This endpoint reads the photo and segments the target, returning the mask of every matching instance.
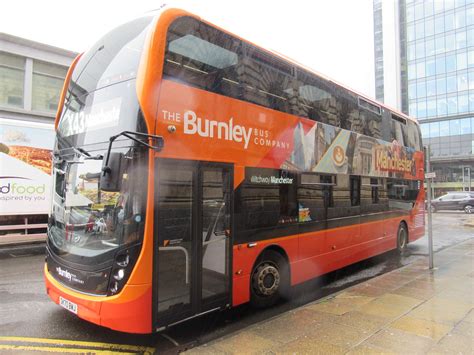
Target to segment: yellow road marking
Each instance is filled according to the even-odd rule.
[[[45,344],[59,346],[63,345],[70,346],[80,346],[90,348],[96,348],[110,350],[120,351],[124,351],[141,352],[147,354],[154,354],[154,348],[143,346],[139,346],[120,344],[109,343],[93,342],[79,341],[60,339],[35,338],[29,337],[1,336],[0,337],[0,342],[7,342],[30,343]],[[0,346],[17,346],[15,345],[4,345],[0,344]],[[88,349],[82,349],[82,353],[83,352]],[[57,347],[53,349],[62,349]],[[76,349],[77,352],[80,349]]]
[[[49,346],[34,346],[12,345],[0,345],[0,350],[26,351],[36,351],[47,352],[66,353],[85,354],[83,353],[102,355],[116,355],[117,353],[112,350],[95,350],[80,348],[75,349],[73,348],[47,347]],[[125,353],[121,352],[120,354],[137,354],[135,353]]]

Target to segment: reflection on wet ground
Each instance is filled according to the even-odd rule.
[[[473,352],[472,334],[474,321],[473,299],[474,281],[474,238],[470,239],[436,253],[437,267],[434,271],[427,268],[427,256],[421,257],[410,264],[344,290],[259,323],[191,350],[187,353],[220,353],[236,354],[248,351],[263,353],[388,353],[462,353],[469,354]]]
[[[317,311],[323,322],[329,321],[334,315],[323,310],[326,306],[316,306],[301,313],[297,308],[355,286],[357,297],[341,300],[339,296],[336,307],[328,307],[339,312],[347,327],[356,322],[377,324],[377,310],[384,300],[388,302],[395,298],[385,299],[365,308],[366,312],[362,315],[356,312],[346,314],[348,303],[353,303],[362,307],[365,301],[383,297],[384,293],[398,285],[396,296],[420,299],[432,296],[432,289],[424,278],[429,279],[429,275],[420,274],[418,279],[410,280],[405,276],[413,276],[427,267],[426,256],[428,252],[426,236],[408,246],[407,252],[401,256],[394,252],[390,252],[353,265],[295,287],[292,299],[269,309],[257,310],[245,305],[222,312],[213,313],[173,327],[159,334],[142,336],[119,333],[86,322],[69,313],[51,302],[45,294],[42,273],[44,258],[44,248],[11,248],[0,253],[0,335],[76,340],[153,347],[160,353],[176,353],[221,338],[239,334],[246,328],[269,321],[278,316],[287,318],[289,323],[285,328],[288,332],[293,326],[291,319],[301,317],[303,323],[295,328],[294,333],[303,326],[308,314]],[[456,256],[450,247],[474,237],[474,228],[463,225],[466,220],[473,217],[460,212],[437,212],[433,217],[434,250],[437,251],[434,258],[435,266],[452,261]],[[458,268],[454,265],[438,270],[437,277],[449,279],[450,272],[454,272]],[[401,321],[393,326],[393,334],[411,326]],[[439,308],[443,305],[434,301],[424,308],[432,307]],[[443,296],[459,297],[458,293]],[[259,336],[265,334],[265,329],[261,329]],[[389,279],[384,276],[391,271]],[[327,345],[328,352],[332,346]],[[408,270],[400,267],[408,266]]]

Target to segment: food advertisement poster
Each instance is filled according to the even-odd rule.
[[[54,142],[54,133],[53,126],[39,123],[15,121],[0,118],[0,215],[11,215],[44,214],[49,213],[50,208],[52,160],[51,153]]]

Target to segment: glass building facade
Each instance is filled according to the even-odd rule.
[[[433,170],[437,172],[435,183],[437,187],[436,195],[452,190],[468,189],[472,178],[471,186],[474,191],[474,0],[395,0],[398,7],[399,41],[400,65],[401,97],[401,109],[420,121],[424,145],[430,145]],[[384,1],[382,5],[395,6],[393,1]],[[374,0],[374,16],[375,4],[378,0]]]
[[[445,0],[427,1],[420,1],[406,0],[407,69],[409,114],[421,119],[450,116],[474,112],[474,1]]]
[[[373,8],[374,16],[373,14],[374,28],[374,54],[375,62],[374,60],[375,70],[375,91],[376,99],[383,102],[384,100],[384,75],[383,46],[383,28],[382,23],[383,19],[382,12],[382,0],[373,0]]]

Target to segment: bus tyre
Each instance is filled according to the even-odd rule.
[[[408,242],[408,231],[405,223],[400,223],[397,234],[397,248],[399,252],[402,252],[406,250]]]
[[[264,252],[258,259],[252,272],[250,289],[251,287],[251,297],[250,302],[253,307],[262,308],[273,306],[280,298],[287,298],[289,295],[289,270],[288,265],[284,257],[279,253],[272,250]]]

